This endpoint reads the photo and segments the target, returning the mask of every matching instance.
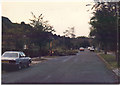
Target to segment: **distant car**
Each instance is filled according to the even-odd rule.
[[[81,46],[79,50],[81,51],[84,51],[84,48],[82,47]]]
[[[8,66],[6,67],[10,66],[13,66],[15,69],[17,66],[17,69],[22,69],[22,67],[29,67],[29,65],[31,62],[31,58],[30,57],[26,57],[24,53],[23,52],[15,51],[8,51],[4,52],[1,58],[2,62],[3,67],[4,66]]]
[[[95,49],[92,47],[91,46],[90,51],[93,51],[93,53]]]
[[[88,47],[88,49],[89,51],[91,47]]]

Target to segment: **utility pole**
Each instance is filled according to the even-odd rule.
[[[119,52],[119,9],[118,2],[116,2],[116,11],[117,21],[116,19],[117,25],[117,51],[116,49],[117,53],[117,59],[118,69],[120,67],[120,63]]]

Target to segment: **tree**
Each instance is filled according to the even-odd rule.
[[[33,17],[33,19],[30,19],[31,23],[30,23],[32,27],[33,25],[33,28],[36,28],[34,29],[46,32],[54,32],[56,31],[52,28],[54,27],[47,23],[50,22],[46,20],[45,22],[43,19],[44,18],[42,14],[39,15],[41,16],[36,17],[33,13],[32,11],[31,13]]]
[[[30,24],[33,28],[30,35],[29,36],[31,40],[31,42],[33,46],[37,46],[39,50],[39,54],[41,55],[42,54],[46,54],[44,53],[45,51],[48,52],[49,47],[46,47],[49,42],[50,45],[50,41],[51,43],[53,36],[52,38],[53,34],[51,33],[56,31],[52,28],[54,27],[49,24],[48,25],[48,21],[44,21],[43,18],[44,18],[42,14],[39,15],[41,16],[36,17],[32,12],[33,19],[30,19],[31,23]]]
[[[29,29],[31,26],[26,24],[22,22],[21,24],[16,23],[12,23],[8,18],[4,17],[2,17],[2,50],[3,52],[7,50],[18,50],[23,51],[25,43],[26,45],[28,41],[28,36],[27,36],[29,33]]]
[[[101,46],[105,50],[105,54],[106,54],[108,50],[114,50],[115,52],[116,48],[116,42],[117,38],[116,37],[117,33],[116,20],[117,19],[116,14],[116,7],[115,3],[111,3],[113,2],[109,3],[100,3],[102,4],[98,3],[99,4],[92,6],[96,8],[95,10],[96,11],[92,13],[95,15],[91,18],[90,23],[92,26],[90,34],[90,36],[94,36],[94,40],[96,41],[97,45]]]
[[[75,28],[73,27],[68,27],[68,30],[65,30],[65,32],[63,32],[66,37],[75,38]]]

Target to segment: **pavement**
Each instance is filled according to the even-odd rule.
[[[113,70],[114,73],[115,71],[115,73],[119,78],[120,76],[120,67],[119,69],[117,68],[111,70]]]
[[[92,52],[90,52],[86,49],[84,52],[80,52],[75,55],[69,56],[64,56],[58,57],[51,59],[48,60],[31,66],[28,68],[27,68],[17,71],[10,72],[2,74],[2,84],[114,84],[118,83],[118,79],[117,81],[116,76],[110,69],[108,69],[102,60],[98,57],[96,53]]]

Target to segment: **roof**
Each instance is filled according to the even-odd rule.
[[[6,53],[18,53],[22,51],[7,51],[5,52],[4,53],[8,52]]]

